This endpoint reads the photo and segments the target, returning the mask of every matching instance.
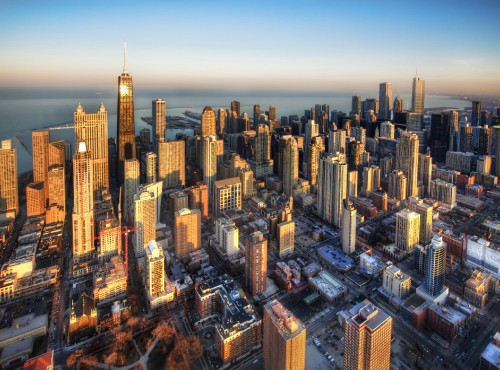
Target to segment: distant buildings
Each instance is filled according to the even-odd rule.
[[[385,83],[380,83],[379,88],[379,113],[378,118],[380,119],[391,120],[392,104],[392,83],[388,82],[383,82]]]
[[[282,176],[283,184],[283,191],[286,195],[290,196],[292,194],[292,190],[298,183],[299,162],[299,158],[298,147],[297,142],[294,137],[290,135],[286,135],[281,138],[283,145],[283,149],[280,155],[282,160],[283,178]]]
[[[411,111],[418,114],[422,115],[424,114],[425,94],[425,80],[424,80],[417,76],[413,77],[412,92],[412,104]]]
[[[43,182],[45,188],[47,188],[48,182],[48,147],[50,138],[48,130],[40,130],[32,132],[32,147],[33,169],[33,182]],[[48,198],[48,193],[45,197]],[[75,141],[78,143],[81,141]]]
[[[264,306],[263,321],[263,344],[264,370],[304,370],[306,358],[306,329],[304,324],[289,311],[278,301],[275,300],[268,303]]]
[[[18,180],[17,157],[17,152],[16,148],[12,147],[12,143],[11,140],[2,140],[0,148],[0,214],[7,214],[12,213],[11,218],[15,218],[17,215],[19,210],[18,191]]]
[[[166,102],[161,99],[157,99],[152,101],[152,108],[153,128],[152,126],[153,135],[152,139],[153,143],[153,152],[157,154],[159,153],[158,148],[160,143],[165,141],[166,119]]]
[[[179,188],[185,185],[185,173],[186,169],[185,154],[185,142],[181,140],[176,141],[158,142],[158,180],[163,182],[163,188],[166,189],[179,187]]]

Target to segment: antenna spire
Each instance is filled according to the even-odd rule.
[[[124,57],[123,66],[123,73],[127,73],[126,62],[126,43],[124,43],[124,54],[123,59]]]

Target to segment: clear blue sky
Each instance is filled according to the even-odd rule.
[[[369,0],[307,1],[132,1],[15,1],[1,0],[0,8],[0,86],[57,86],[103,88],[114,86],[117,74],[121,73],[123,42],[127,43],[129,72],[133,75],[136,85],[167,88],[209,88],[289,90],[354,91],[376,90],[379,82],[392,81],[395,90],[409,91],[416,66],[420,76],[425,78],[428,92],[447,92],[500,95],[500,0],[374,1]]]

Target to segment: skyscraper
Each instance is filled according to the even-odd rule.
[[[307,169],[308,159],[309,145],[314,137],[315,137],[319,135],[319,125],[314,122],[316,121],[309,119],[305,126],[305,130],[304,151],[304,164],[303,173],[307,174],[308,170]]]
[[[338,153],[343,154],[347,154],[346,143],[346,131],[344,130],[337,130],[333,131],[331,130],[328,134],[328,153],[330,154],[334,154]]]
[[[468,122],[467,124],[466,122],[465,126],[461,126],[460,129],[460,143],[459,148],[460,152],[474,152],[474,151],[473,129]]]
[[[317,203],[318,215],[324,220],[337,227],[341,227],[342,203],[347,196],[347,165],[345,162],[345,156],[329,155],[320,159],[318,179],[318,199]]]
[[[217,133],[217,120],[216,113],[210,106],[206,106],[203,110],[202,112],[201,119],[201,133],[202,137],[204,137],[210,135],[216,135]]]
[[[398,200],[403,200],[407,198],[407,179],[403,172],[394,170],[389,174],[388,179],[388,193],[389,197],[394,198]]]
[[[135,256],[137,258],[144,256],[145,249],[148,245],[150,241],[156,241],[156,200],[154,194],[144,190],[134,196],[134,227],[139,230],[135,231],[133,241]]]
[[[146,161],[145,182],[147,184],[153,183],[157,181],[157,179],[158,157],[156,153],[152,152],[148,152],[145,156]]]
[[[373,166],[368,166],[363,168],[362,177],[363,175],[362,192],[367,196],[369,196],[371,192],[372,192],[380,187],[380,168],[377,166],[371,165]]]
[[[388,82],[384,82],[379,84],[379,113],[378,118],[382,119],[391,120],[392,102],[392,83]]]
[[[158,143],[165,141],[166,119],[166,104],[165,100],[160,99],[152,100],[152,108],[153,128],[152,126],[153,134],[153,149],[154,153],[158,154]]]
[[[344,329],[344,370],[390,370],[390,365],[392,326],[392,318],[369,301],[365,300],[357,305],[348,312],[352,315],[346,319]]]
[[[294,240],[295,226],[295,222],[291,220],[277,224],[278,249],[278,253],[280,258],[281,258],[294,252]]]
[[[226,111],[222,108],[220,108],[217,113],[217,133],[219,136],[220,138],[226,131],[226,126],[227,116]]]
[[[277,110],[275,105],[270,105],[269,108],[268,115],[268,119],[271,121],[275,121],[276,119],[277,114]]]
[[[132,214],[134,206],[134,197],[140,184],[140,164],[139,160],[135,159],[128,159],[124,161],[124,198],[123,215],[126,220],[128,220],[128,217]]]
[[[429,144],[431,155],[436,163],[444,163],[446,158],[446,153],[448,150],[450,130],[450,116],[444,113],[438,114],[431,114],[431,126]]]
[[[35,182],[27,185],[26,188],[26,199],[27,217],[37,216],[41,215],[45,213],[46,198],[45,194],[44,183],[42,182]]]
[[[65,212],[66,206],[66,195],[65,172],[63,165],[53,165],[49,167],[48,176],[48,189],[44,190],[49,193],[49,199],[48,206],[55,205],[61,207]]]
[[[398,92],[398,93],[395,99],[394,98],[393,108],[393,112],[396,113],[402,113],[404,110],[404,101],[401,97],[399,91]]]
[[[0,214],[13,212],[12,217],[14,219],[17,215],[19,210],[18,191],[18,180],[17,157],[17,152],[16,148],[12,147],[12,143],[11,140],[2,140],[0,146]]]
[[[85,142],[87,149],[91,154],[91,158],[93,167],[93,191],[103,188],[109,188],[108,145],[108,124],[107,111],[102,103],[96,113],[85,113],[81,104],[78,104],[77,108],[74,114],[75,130],[75,143]]]
[[[482,107],[482,102],[480,101],[472,101],[471,118],[471,126],[480,126],[480,122]]]
[[[217,152],[218,154],[217,145],[217,137],[214,135],[209,135],[202,138],[202,159],[203,181],[207,184],[208,188],[209,195],[209,199],[212,199],[213,193],[214,192],[213,185],[216,180],[217,172]]]
[[[192,186],[188,188],[189,198],[189,209],[200,209],[202,218],[208,218],[208,202],[209,204],[208,195],[208,186],[203,182],[197,182],[196,185]]]
[[[190,253],[200,248],[201,244],[201,213],[199,209],[190,210],[187,207],[176,212],[174,218],[174,242],[175,256],[179,258],[184,258]]]
[[[60,165],[65,167],[66,158],[65,147],[65,140],[59,140],[57,141],[49,142],[48,149],[48,166],[49,168],[54,165]]]
[[[358,170],[363,163],[364,144],[362,142],[353,140],[349,142],[348,147],[348,158],[349,170]]]
[[[265,291],[267,286],[267,241],[264,235],[261,231],[257,231],[250,234],[245,241],[245,276],[247,289],[252,297]]]
[[[240,117],[240,102],[238,101],[232,101],[230,107],[231,105],[231,111],[236,113],[236,117]]]
[[[408,208],[413,211],[420,215],[420,230],[419,241],[421,244],[430,242],[432,235],[432,227],[433,207],[430,205],[423,202],[423,200],[416,197],[410,197],[409,199]]]
[[[84,142],[78,143],[78,150],[73,159],[73,191],[74,197],[73,220],[73,261],[77,263],[88,260],[94,250],[94,212],[93,183],[93,167],[90,150],[88,151]]]
[[[118,176],[117,178],[118,184],[122,184],[124,180],[124,161],[127,159],[132,159],[136,158],[135,130],[134,117],[134,111],[133,88],[132,76],[128,72],[126,66],[126,53],[124,53],[124,61],[123,72],[118,78],[118,96],[117,119],[118,163]]]
[[[425,253],[424,278],[424,286],[428,293],[433,296],[436,296],[442,292],[444,284],[446,267],[446,243],[444,243],[441,236],[435,235],[432,239],[431,243],[426,246]]]
[[[361,96],[357,95],[353,95],[352,98],[351,114],[356,114],[360,116],[361,116],[362,108],[362,100]]]
[[[256,128],[259,123],[259,119],[261,112],[261,110],[260,105],[254,105],[253,110],[253,124]]]
[[[239,177],[235,177],[227,179],[215,181],[213,187],[214,194],[213,195],[213,212],[216,217],[219,217],[222,212],[228,210],[237,209],[241,209],[242,203],[241,182]]]
[[[342,201],[342,248],[344,253],[348,255],[352,254],[355,250],[356,234],[356,216],[357,212],[353,202],[346,198]]]
[[[264,306],[263,319],[263,346],[264,370],[304,370],[306,357],[306,328],[304,324],[289,311],[277,300],[273,300]]]
[[[414,247],[419,243],[420,229],[420,216],[419,214],[408,209],[404,209],[396,214],[396,229],[395,233],[396,245],[400,250],[407,252],[413,252]]]
[[[259,163],[269,161],[270,157],[271,147],[271,134],[268,125],[264,124],[258,124],[256,127],[255,145],[254,152],[255,162]]]
[[[427,196],[430,194],[430,186],[432,178],[432,158],[429,153],[424,154],[418,154],[418,181],[422,181],[424,189],[424,195]]]
[[[144,253],[146,256],[146,289],[149,302],[151,309],[155,309],[170,300],[168,296],[170,295],[166,290],[167,284],[169,287],[169,281],[165,277],[165,260],[162,248],[157,245],[156,241],[152,240],[144,247]]]
[[[49,134],[49,130],[41,130],[32,132],[32,147],[33,169],[33,182],[43,182],[45,188],[48,182],[48,156]],[[48,198],[48,194],[46,194],[47,200]]]
[[[167,189],[177,187],[181,187],[185,185],[185,173],[186,169],[185,156],[185,141],[181,140],[173,141],[169,140],[169,141],[159,143],[158,156],[158,180],[163,182],[164,189]]]
[[[413,77],[412,92],[412,112],[423,115],[424,114],[425,94],[425,80],[424,80],[417,76]]]
[[[397,142],[396,153],[396,170],[402,171],[405,175],[407,179],[407,196],[418,196],[418,164],[419,142],[417,135],[406,131],[403,131]]]
[[[298,181],[298,170],[299,160],[298,145],[296,139],[290,135],[286,135],[281,138],[281,140],[284,144],[282,153],[280,153],[282,158],[283,174],[283,192],[289,197],[292,193],[293,188],[297,185]]]
[[[394,139],[395,129],[394,123],[387,121],[380,123],[380,137],[386,137],[392,139]]]
[[[319,161],[321,157],[325,151],[325,147],[323,142],[323,138],[319,136],[314,136],[308,146],[307,169],[307,177],[311,185],[317,185],[318,169],[319,165]]]

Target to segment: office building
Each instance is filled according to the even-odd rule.
[[[222,212],[227,210],[240,209],[242,205],[242,201],[241,182],[239,177],[232,178],[216,181],[214,182],[213,211],[215,217],[219,217]]]
[[[325,151],[325,147],[323,142],[323,138],[319,136],[312,137],[313,138],[308,146],[307,165],[307,177],[311,185],[317,185],[318,172],[319,164],[320,159]]]
[[[165,263],[164,254],[162,248],[157,245],[156,241],[152,240],[144,247],[145,251],[143,253],[146,257],[146,277],[145,282],[150,308],[154,310],[173,300],[174,296],[174,292],[167,277],[165,275]]]
[[[45,194],[44,183],[42,182],[35,182],[27,185],[26,188],[27,217],[37,216],[41,215],[45,213],[46,198]]]
[[[390,265],[384,270],[383,277],[383,288],[398,298],[403,300],[409,295],[411,287],[411,280],[410,276],[406,274],[394,265]]]
[[[197,182],[195,185],[188,188],[188,194],[189,204],[188,208],[193,209],[200,209],[202,219],[208,217],[209,202],[208,197],[208,185],[202,182]]]
[[[124,161],[124,198],[123,215],[126,220],[128,220],[128,217],[132,214],[134,206],[134,197],[140,184],[140,164],[139,160],[135,159],[128,159]]]
[[[304,151],[304,161],[305,167],[303,170],[304,173],[307,173],[308,154],[309,150],[309,144],[312,142],[313,138],[318,136],[319,134],[319,125],[313,120],[309,119],[306,124],[305,128]]]
[[[349,170],[358,170],[363,163],[363,154],[365,150],[365,147],[363,143],[359,141],[350,141],[348,144],[348,160]]]
[[[158,144],[165,141],[166,119],[166,101],[161,99],[152,100],[152,115],[153,123],[152,127],[153,135],[153,152],[158,154]]]
[[[423,115],[424,114],[425,96],[425,80],[424,80],[417,76],[413,77],[412,92],[412,112]]]
[[[259,124],[256,129],[255,143],[254,148],[254,153],[255,162],[265,162],[270,160],[271,146],[271,134],[268,125],[264,124]]]
[[[399,91],[398,92],[398,93],[395,99],[394,98],[393,108],[393,112],[396,113],[400,113],[404,112],[404,101],[401,97]]]
[[[407,184],[406,189],[407,193],[407,197],[412,196],[418,196],[418,164],[419,142],[417,135],[403,131],[397,142],[396,155],[396,162],[395,169],[403,172],[407,180]]]
[[[2,140],[0,144],[0,214],[10,214],[9,218],[15,218],[17,215],[19,210],[18,189],[17,149],[12,146],[11,140]]]
[[[320,159],[318,179],[318,197],[317,208],[319,217],[337,227],[341,227],[342,203],[347,196],[347,165],[345,162],[345,157],[337,156],[331,154]]]
[[[395,129],[395,127],[393,123],[388,121],[385,121],[380,124],[380,137],[386,137],[392,139],[394,139]]]
[[[94,250],[94,210],[93,185],[93,165],[90,151],[88,151],[84,142],[78,144],[78,152],[74,154],[73,163],[73,193],[74,197],[73,218],[73,261],[77,263],[84,262],[90,258]]]
[[[330,130],[328,134],[328,153],[330,154],[334,154],[338,153],[343,154],[347,154],[346,141],[346,131],[344,130],[338,130],[334,131]]]
[[[238,172],[238,175],[240,179],[241,185],[241,191],[242,199],[250,199],[254,194],[254,178],[253,171],[249,168],[240,168]]]
[[[362,192],[368,197],[374,190],[378,190],[380,186],[380,167],[371,165],[373,166],[364,167],[362,177],[363,175]]]
[[[349,255],[355,252],[356,239],[356,216],[357,212],[353,202],[346,198],[342,203],[342,249],[345,255]]]
[[[102,103],[96,113],[85,113],[81,104],[78,104],[77,108],[74,114],[75,130],[75,143],[85,142],[87,149],[91,154],[91,158],[93,166],[93,190],[95,193],[98,189],[109,188],[109,173],[108,150],[108,122],[107,111]]]
[[[126,54],[124,54],[124,61],[123,72],[118,78],[118,96],[117,119],[118,168],[117,166],[118,174],[117,178],[118,184],[122,184],[124,180],[124,160],[136,159],[135,129],[134,116],[133,84],[132,77],[128,72],[126,66]]]
[[[48,168],[50,169],[51,166],[58,165],[65,167],[66,157],[66,142],[63,140],[59,140],[57,141],[49,142],[48,147]]]
[[[175,213],[174,220],[174,248],[176,257],[181,258],[187,257],[189,253],[199,249],[201,245],[201,213],[199,209],[195,209],[191,210],[187,208],[183,208]]]
[[[121,227],[119,219],[114,215],[110,215],[99,222],[98,258],[101,263],[110,260],[113,255],[122,254],[122,240]]]
[[[63,165],[53,165],[49,167],[48,176],[48,189],[44,189],[49,192],[48,200],[49,198],[48,205],[50,206],[55,205],[62,208],[65,213],[66,206],[66,190],[65,171]]]
[[[137,258],[144,256],[144,252],[150,241],[156,241],[156,200],[154,194],[144,190],[133,196],[134,202],[134,226],[137,230],[134,234],[133,241],[135,256]]]
[[[420,216],[419,214],[408,209],[404,209],[396,214],[396,232],[395,230],[396,247],[405,252],[409,253],[413,252],[414,247],[419,244],[420,228]]]
[[[348,171],[347,174],[347,196],[352,197],[357,197],[358,195],[358,173],[357,169],[352,171]]]
[[[390,173],[388,177],[388,197],[394,198],[398,200],[402,200],[406,199],[407,193],[407,179],[403,172],[394,170]]]
[[[459,146],[460,152],[474,152],[474,146],[473,129],[468,122],[465,125],[460,127],[460,142]]]
[[[240,102],[238,101],[232,101],[230,105],[231,109],[231,112],[235,112],[233,113],[237,116],[235,117],[240,117],[241,114],[240,109]]]
[[[143,151],[149,151],[150,149],[151,137],[151,133],[150,129],[146,128],[142,128],[139,133],[140,145],[140,150]]]
[[[201,119],[201,133],[202,137],[204,137],[210,135],[216,135],[217,133],[217,118],[216,113],[210,106],[206,106],[203,110],[202,112]]]
[[[145,183],[148,184],[152,183],[157,182],[157,178],[158,158],[157,154],[153,152],[148,152],[145,156],[146,171],[145,172]]]
[[[275,105],[270,105],[269,108],[268,115],[268,119],[271,121],[275,121],[277,116],[277,109]]]
[[[391,120],[392,104],[392,83],[388,82],[383,82],[385,83],[380,83],[379,88],[379,102],[380,102],[378,119],[382,119]]]
[[[361,96],[357,95],[353,95],[352,97],[351,112],[349,113],[354,114],[358,114],[356,115],[361,116],[362,110],[362,100]]]
[[[239,230],[236,226],[234,222],[222,217],[217,219],[216,224],[216,240],[217,244],[222,251],[229,257],[236,256],[239,252]]]
[[[446,113],[448,114],[449,126],[450,132],[448,149],[452,151],[458,151],[459,137],[459,119],[458,112],[454,110],[451,110]]]
[[[482,105],[482,101],[472,101],[471,118],[471,126],[475,127],[480,126],[481,126],[480,118],[481,118]]]
[[[246,286],[251,296],[257,295],[265,291],[267,286],[267,253],[268,243],[264,234],[260,231],[256,231],[248,236],[245,242],[245,272]]]
[[[446,152],[450,149],[448,147],[449,143],[450,127],[450,118],[448,114],[444,113],[437,114],[431,114],[431,128],[430,133],[429,144],[431,155],[436,163],[445,163]]]
[[[432,158],[429,152],[425,154],[418,154],[418,181],[422,182],[424,190],[424,196],[430,196],[430,187],[432,179]]]
[[[253,125],[254,129],[259,123],[259,118],[261,114],[261,109],[260,105],[254,105],[253,108]]]
[[[484,126],[479,128],[479,139],[478,154],[481,155],[489,154],[490,153],[492,138],[493,131],[492,130],[488,125],[484,125]]]
[[[49,137],[49,130],[41,130],[32,132],[32,148],[33,170],[33,182],[43,182],[45,188],[48,182],[48,146],[50,138]],[[45,195],[48,197],[48,194]]]
[[[278,254],[280,258],[293,253],[294,249],[295,233],[295,222],[291,220],[285,222],[279,223],[277,226],[278,248]]]
[[[220,108],[217,113],[217,133],[219,137],[223,137],[222,136],[226,131],[227,114],[226,111],[222,108]]]
[[[282,170],[283,192],[288,196],[292,195],[292,190],[298,183],[298,174],[299,160],[298,145],[296,140],[293,136],[289,135],[281,136],[281,142],[282,150],[280,156],[282,163]]]
[[[264,370],[305,370],[306,352],[306,328],[304,324],[281,304],[278,300],[274,300],[264,305],[263,320],[263,348]]]
[[[158,180],[163,182],[163,188],[166,189],[181,187],[185,185],[185,173],[186,169],[185,152],[185,140],[178,140],[176,141],[159,142],[158,159]]]
[[[390,365],[391,344],[392,336],[392,318],[367,300],[365,300],[350,310],[344,324],[344,370],[390,370]]]

